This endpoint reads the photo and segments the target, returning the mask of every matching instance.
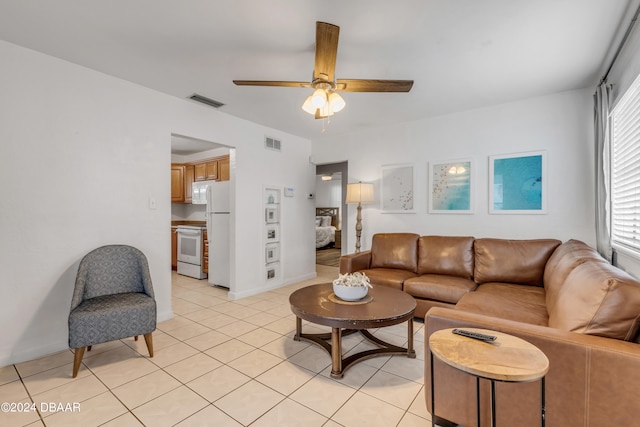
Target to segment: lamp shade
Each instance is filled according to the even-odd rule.
[[[373,184],[367,183],[357,182],[359,183],[351,183],[347,185],[346,203],[349,204],[370,204],[374,202]]]

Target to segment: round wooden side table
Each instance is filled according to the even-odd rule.
[[[541,425],[545,427],[545,376],[549,368],[549,361],[545,354],[533,344],[511,335],[490,330],[473,328],[459,328],[465,330],[498,337],[494,342],[486,342],[454,334],[452,329],[445,329],[434,332],[429,338],[429,344],[431,363],[431,385],[432,421],[435,417],[434,370],[434,356],[449,366],[476,377],[477,407],[477,425],[480,426],[480,378],[490,380],[491,399],[491,414],[492,426],[496,427],[495,402],[495,381],[510,382],[522,382],[541,381]]]

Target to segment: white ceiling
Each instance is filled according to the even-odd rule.
[[[0,39],[30,48],[184,99],[197,93],[225,103],[220,111],[313,140],[321,140],[324,136],[413,120],[595,85],[602,75],[629,21],[629,10],[636,8],[638,0],[309,0],[55,0],[0,0]],[[344,93],[347,107],[334,116],[325,134],[321,133],[322,123],[300,110],[310,89],[234,86],[232,79],[310,81],[313,69],[316,20],[341,26],[336,71],[336,78],[414,79],[411,93]]]

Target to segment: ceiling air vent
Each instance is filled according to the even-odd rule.
[[[270,137],[265,136],[265,148],[274,150],[278,151],[281,151],[281,141]]]
[[[194,94],[188,98],[215,108],[218,108],[226,104],[197,94]]]

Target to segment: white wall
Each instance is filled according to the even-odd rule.
[[[0,183],[0,271],[2,275],[0,290],[0,322],[3,326],[0,348],[0,366],[31,359],[67,347],[67,320],[77,267],[82,255],[103,244],[124,243],[139,247],[148,257],[161,321],[171,316],[170,271],[170,151],[171,133],[212,141],[237,148],[231,162],[235,165],[235,214],[232,220],[234,243],[232,247],[232,298],[262,291],[262,188],[264,184],[295,187],[296,195],[283,203],[282,250],[284,283],[314,277],[313,222],[314,204],[303,195],[314,190],[315,168],[309,164],[310,141],[238,119],[204,106],[169,96],[54,58],[0,41]],[[263,149],[264,134],[282,139],[282,153],[268,152]],[[157,209],[149,209],[149,197],[157,200]]]
[[[318,164],[348,159],[349,171],[349,182],[374,182],[377,204],[363,206],[363,223],[362,250],[370,248],[372,234],[379,232],[413,232],[421,234],[460,235],[522,239],[551,237],[566,240],[570,238],[580,239],[591,245],[595,244],[593,182],[592,89],[563,93],[449,115],[346,135],[327,136],[313,144],[313,157]],[[489,215],[488,210],[488,157],[492,155],[526,152],[546,149],[548,158],[548,213],[544,215]],[[439,214],[427,214],[427,176],[428,162],[472,157],[475,171],[475,213],[471,215]],[[381,165],[413,163],[416,169],[415,201],[416,214],[381,214],[379,204]],[[343,236],[348,235],[347,247],[353,248],[355,244],[355,206],[349,206],[349,225],[343,225]]]

